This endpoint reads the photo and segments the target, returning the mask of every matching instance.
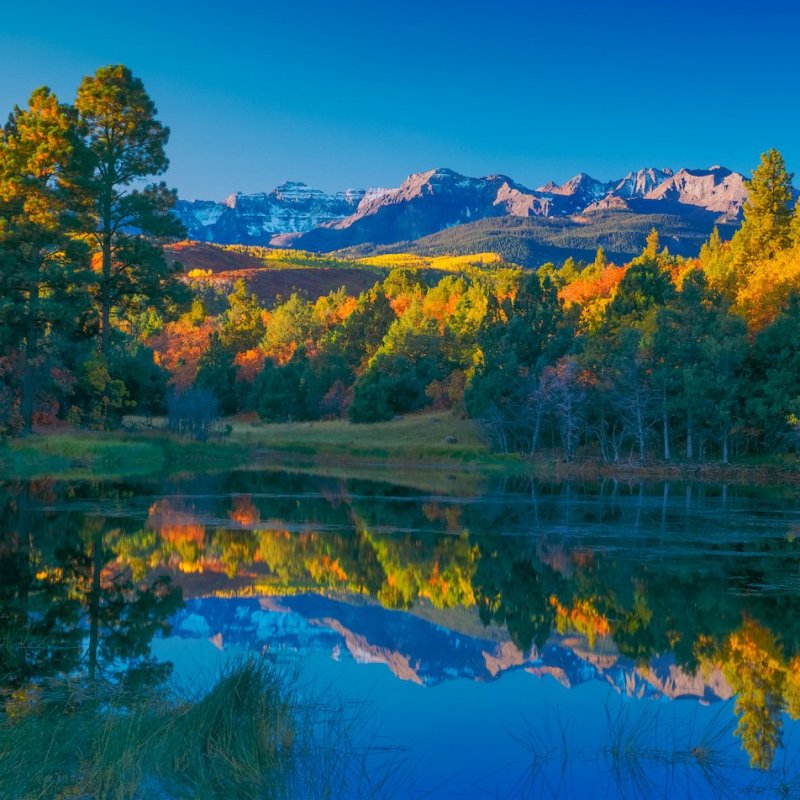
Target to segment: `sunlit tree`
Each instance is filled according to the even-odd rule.
[[[18,352],[21,389],[20,413],[24,431],[31,431],[36,397],[42,388],[46,356],[55,354],[47,341],[56,328],[65,333],[78,326],[84,304],[81,296],[82,254],[73,237],[81,223],[81,203],[76,184],[83,152],[77,132],[75,113],[70,107],[60,103],[49,89],[42,87],[32,94],[27,108],[15,107],[0,137],[0,340],[7,351]]]
[[[177,195],[163,183],[143,185],[146,180],[164,174],[169,164],[165,150],[170,130],[157,119],[155,106],[140,80],[125,66],[115,65],[100,68],[94,75],[84,78],[78,89],[76,104],[89,157],[84,187],[89,199],[92,227],[87,237],[93,245],[99,262],[95,269],[94,294],[99,326],[99,351],[107,359],[111,342],[112,314],[123,320],[130,310],[149,306],[164,307],[181,291],[181,285],[175,280],[178,267],[167,262],[161,248],[151,239],[183,235],[183,227],[170,212]]]

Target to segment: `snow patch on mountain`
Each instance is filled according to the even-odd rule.
[[[622,198],[643,197],[673,175],[673,171],[669,169],[644,168],[634,172],[630,172],[615,185],[609,194]]]
[[[237,192],[232,194],[219,203],[211,201],[178,201],[174,211],[187,228],[188,238],[222,243],[266,244],[273,235],[281,233],[304,232],[351,214],[358,206],[365,194],[363,190],[351,189],[331,195],[300,182],[286,182],[267,193],[246,194]]]

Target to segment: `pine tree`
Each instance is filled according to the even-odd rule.
[[[798,198],[795,207],[791,225],[791,230],[792,244],[796,247],[800,247],[800,198]]]
[[[605,252],[604,248],[602,246],[598,246],[596,253],[595,259],[593,263],[593,267],[594,267],[598,273],[608,265],[608,259]]]
[[[719,442],[723,461],[728,462],[731,435],[742,392],[741,368],[746,352],[746,328],[743,320],[730,312],[730,305],[720,293],[708,287],[705,275],[701,270],[692,270],[685,276],[682,289],[657,312],[657,323],[653,343],[655,359],[654,379],[660,393],[665,449],[669,447],[669,422],[671,417],[679,419],[684,427],[687,459],[695,458],[697,440],[711,439]]]
[[[660,243],[660,239],[658,231],[656,228],[652,228],[646,239],[646,245],[642,254],[642,256],[650,260],[655,260],[657,257]]]
[[[106,359],[109,353],[112,313],[123,317],[127,311],[149,306],[162,307],[179,288],[175,278],[175,269],[165,261],[162,250],[145,237],[177,237],[183,234],[183,227],[170,212],[177,195],[162,182],[138,190],[131,187],[151,177],[163,175],[169,164],[165,151],[170,131],[156,117],[157,112],[140,79],[134,77],[128,68],[117,65],[100,68],[95,75],[84,78],[78,90],[76,106],[80,116],[90,160],[85,186],[90,199],[93,224],[91,236],[100,262],[97,266],[94,291],[99,321],[99,351]]]
[[[737,263],[740,268],[750,260],[771,258],[776,252],[790,245],[792,215],[790,205],[792,197],[792,174],[787,172],[783,158],[779,151],[773,148],[761,155],[761,162],[754,172],[751,180],[747,181],[748,199],[744,206],[744,220],[734,239]]]
[[[27,110],[15,107],[0,137],[0,320],[6,353],[17,352],[21,387],[20,412],[24,432],[31,431],[36,396],[40,389],[47,339],[57,327],[63,331],[81,311],[79,284],[81,250],[71,237],[81,222],[75,210],[80,210],[76,181],[82,152],[74,110],[60,103],[49,89],[42,87],[32,93]]]

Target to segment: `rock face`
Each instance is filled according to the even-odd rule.
[[[184,224],[191,239],[218,243],[267,244],[274,234],[308,231],[331,220],[340,219],[354,212],[365,193],[361,190],[350,190],[330,195],[297,182],[287,182],[275,188],[272,192],[247,195],[236,192],[222,202],[204,201],[177,201],[175,212]]]
[[[325,251],[365,243],[389,243],[414,240],[449,227],[493,216],[516,215],[520,216],[549,215],[550,205],[546,200],[501,174],[475,179],[447,169],[440,168],[409,176],[398,188],[367,192],[354,213],[343,219],[324,224],[306,234],[280,237],[273,240],[273,244],[289,244],[306,249]]]
[[[299,183],[286,183],[267,194],[234,194],[221,203],[206,201],[179,201],[176,212],[188,229],[189,237],[201,241],[299,247],[315,251],[329,251],[357,245],[385,245],[409,242],[451,227],[494,217],[534,217],[571,219],[595,212],[625,212],[635,214],[665,214],[692,219],[702,218],[708,223],[738,221],[747,193],[743,175],[719,166],[701,170],[644,168],[613,181],[601,182],[582,172],[560,185],[551,181],[533,191],[500,174],[473,179],[443,167],[409,175],[398,188],[357,190],[328,194]]]
[[[649,201],[658,201],[695,207],[719,214],[724,220],[732,220],[738,217],[747,198],[747,190],[742,175],[719,166],[714,166],[707,170],[694,170],[682,169],[648,192],[644,197]]]
[[[580,173],[561,185],[556,185],[551,181],[536,191],[546,196],[551,195],[555,201],[554,210],[559,214],[570,214],[580,212],[592,203],[597,201],[606,196],[613,188],[615,182],[605,183],[596,180],[585,173]]]
[[[616,184],[610,192],[612,196],[623,198],[643,197],[673,176],[673,170],[667,169],[644,168],[635,172],[630,172]]]
[[[582,172],[561,185],[550,182],[533,191],[501,175],[471,178],[446,169],[437,169],[409,176],[400,187],[365,195],[354,213],[343,219],[326,223],[306,233],[276,237],[271,243],[318,251],[327,251],[364,244],[385,245],[411,241],[454,226],[492,217],[554,217],[569,218],[596,211],[614,211],[694,217],[704,215],[711,221],[727,222],[738,218],[746,196],[743,176],[720,167],[707,170],[680,170],[677,174],[667,169],[645,168],[615,181],[601,182]]]

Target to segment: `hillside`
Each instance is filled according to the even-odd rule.
[[[222,284],[232,285],[236,280],[243,279],[263,304],[270,305],[279,297],[287,297],[296,291],[313,300],[344,287],[348,294],[356,295],[374,285],[384,274],[383,270],[349,261],[314,256],[300,251],[283,251],[241,247],[231,248],[207,243],[186,241],[165,247],[169,262],[180,262],[186,275],[196,270],[211,273],[211,277]]]
[[[662,243],[674,254],[695,256],[713,228],[714,222],[709,218],[653,214],[631,214],[612,212],[596,212],[575,218],[531,218],[509,217],[492,218],[452,227],[412,242],[405,242],[394,246],[372,247],[368,245],[341,250],[334,254],[343,258],[356,258],[387,253],[406,252],[425,256],[462,255],[486,251],[498,253],[504,260],[528,267],[536,267],[549,261],[559,263],[569,256],[582,260],[593,260],[598,246],[603,246],[609,259],[621,264],[642,252],[648,232],[654,227],[659,230]],[[734,224],[719,224],[722,238],[729,238],[735,230]]]

